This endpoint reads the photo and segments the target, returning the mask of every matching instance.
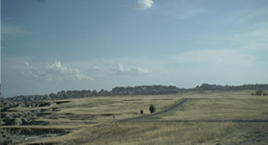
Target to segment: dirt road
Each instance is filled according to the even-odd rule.
[[[268,121],[268,120],[162,120],[158,121],[140,121],[143,122],[226,122],[249,123],[249,122],[256,123],[267,123]],[[147,115],[131,118],[120,120],[116,121],[119,122],[125,122],[130,121],[135,122],[133,121],[138,121],[149,118],[166,113],[173,110],[178,107],[184,104],[190,98],[185,98],[185,99],[177,104],[174,105],[164,110],[154,113]]]
[[[164,110],[154,113],[147,115],[137,117],[131,118],[120,120],[116,121],[119,122],[134,121],[138,121],[144,119],[150,118],[155,116],[163,114],[173,110],[178,107],[184,104],[189,98],[185,98],[184,100],[179,103],[172,106]]]
[[[157,120],[155,121],[139,121],[142,122],[229,122],[244,123],[268,123],[268,120],[161,120],[157,121]]]

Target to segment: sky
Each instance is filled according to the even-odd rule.
[[[1,0],[1,92],[3,97],[12,97],[16,95],[30,95],[55,93],[62,90],[97,90],[104,89],[108,91],[117,86],[162,85],[174,85],[180,88],[192,88],[205,83],[224,85],[263,84],[268,82],[268,0],[219,0],[215,1],[207,0],[190,1],[186,0],[104,0],[100,1],[72,0]]]

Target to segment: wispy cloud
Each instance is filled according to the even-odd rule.
[[[24,62],[27,67],[28,69],[29,67],[29,66],[28,62],[24,61],[26,62]]]
[[[151,0],[138,0],[136,5],[135,8],[135,9],[139,10],[144,9],[151,8],[154,2]]]
[[[21,72],[21,75],[24,76],[31,78],[34,78],[44,80],[52,81],[67,80],[93,80],[89,77],[85,76],[77,69],[71,69],[64,66],[62,66],[60,61],[55,61],[55,63],[50,64],[41,68],[32,68],[26,69],[26,70]],[[27,63],[28,64],[27,67],[30,65]]]
[[[36,0],[40,3],[45,3],[49,0]]]
[[[183,1],[184,2],[180,1],[181,2],[172,3],[168,3],[164,5],[160,8],[161,10],[161,14],[164,14],[168,21],[169,20],[179,20],[191,18],[198,16],[202,14],[205,14],[209,12],[210,11],[206,8],[202,6],[193,4],[194,3]]]
[[[1,24],[1,35],[2,33],[1,37],[1,41],[5,40],[6,38],[7,37],[12,36],[12,37],[16,36],[20,36],[20,35],[28,33],[29,34],[30,32],[25,31],[25,30],[18,26],[9,24]]]
[[[258,26],[256,27],[258,28],[251,28],[251,30],[243,30],[240,32],[235,31],[231,33],[230,33],[228,37],[222,38],[222,40],[228,40],[236,44],[244,45],[255,44],[266,43],[268,47],[267,39],[268,41],[268,26],[267,28],[268,22],[267,22],[262,24]]]
[[[116,67],[112,67],[110,70],[114,71],[116,75],[120,75],[133,76],[137,76],[143,74],[147,74],[153,72],[150,70],[138,67],[123,67],[119,62]]]
[[[200,38],[199,42],[203,44],[214,45],[215,47],[222,46],[234,49],[238,49],[245,48],[249,51],[256,53],[260,53],[262,50],[262,53],[267,52],[268,42],[267,43],[268,37],[268,21],[265,21],[261,22],[249,22],[242,25],[236,26],[234,29],[232,23],[230,25],[229,22],[223,26],[222,25],[222,29],[226,30],[219,35],[215,32],[216,33],[209,33],[201,38]]]
[[[208,12],[206,9],[202,8],[194,8],[196,9],[192,9],[176,13],[172,13],[171,15],[173,18],[174,19],[185,19],[197,16],[198,15],[203,14]]]
[[[30,33],[26,31],[22,29],[22,28],[15,25],[7,24],[1,24],[1,32],[3,35],[7,35],[5,34],[10,35],[15,35],[25,33]]]
[[[223,67],[224,66],[239,66],[250,65],[256,60],[256,56],[249,54],[241,52],[243,51],[232,49],[204,49],[200,50],[195,50],[182,53],[172,57],[173,60],[178,63],[190,65],[192,64],[199,65],[206,65]]]

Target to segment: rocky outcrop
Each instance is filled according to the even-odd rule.
[[[21,144],[22,142],[27,143],[27,141],[30,141],[34,139],[37,140],[39,140],[43,138],[54,137],[64,135],[70,132],[70,129],[66,129],[48,128],[2,128],[1,131],[2,138],[1,142],[3,145],[16,144]],[[57,144],[56,142],[54,143],[50,143],[53,144]]]
[[[54,108],[48,109],[44,109],[36,107],[37,110],[25,111],[16,112],[4,111],[6,112],[1,112],[1,124],[4,125],[17,125],[15,126],[24,125],[43,125],[47,124],[44,122],[40,122],[34,120],[41,117],[45,119],[47,114],[52,114],[48,112],[54,111],[58,111],[58,110]]]
[[[38,121],[38,119],[41,119],[50,118],[53,111],[58,111],[60,110],[54,107],[48,109],[42,108],[51,105],[58,105],[64,103],[68,103],[71,101],[52,101],[50,102],[33,102],[28,105],[30,106],[34,106],[29,110],[24,111],[22,110],[6,110],[2,112],[1,113],[1,126],[3,126],[1,129],[1,136],[2,134],[1,140],[3,144],[15,144],[18,142],[24,142],[30,138],[35,138],[35,140],[41,139],[43,137],[49,137],[53,136],[53,137],[62,135],[66,133],[68,133],[68,131],[60,129],[36,128],[27,128],[21,127],[23,128],[16,127],[21,125],[25,126],[26,125],[38,125],[36,126],[46,125],[50,123],[43,121]],[[15,127],[4,127],[6,126],[10,126],[10,125]]]

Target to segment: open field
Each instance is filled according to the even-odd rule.
[[[175,120],[262,120],[268,120],[268,96],[254,96],[250,95],[253,91],[227,91],[225,92],[188,93],[173,95],[137,96],[98,97],[64,100],[71,102],[45,107],[35,108],[36,109],[47,108],[56,108],[57,111],[46,112],[45,116],[35,120],[40,121],[48,122],[48,125],[8,126],[3,126],[3,128],[42,128],[69,129],[70,133],[61,136],[45,138],[40,138],[37,140],[30,140],[21,144],[38,143],[76,144],[124,144],[128,145],[167,144],[180,144],[184,145],[199,144],[209,144],[213,145],[228,144],[264,144],[268,142],[268,123],[245,123],[223,122],[152,122],[166,120],[170,121]],[[144,115],[149,114],[149,105],[153,103],[158,111],[165,109],[184,99],[182,98],[191,98],[187,102],[180,107],[170,112],[144,120],[146,122],[117,122],[118,120],[140,116],[140,110],[144,110]],[[13,111],[32,110],[33,108],[19,107],[10,109]]]
[[[245,91],[243,92],[225,92],[211,93],[195,94],[184,96],[185,97],[192,98],[185,104],[177,110],[157,117],[152,119],[157,120],[268,120],[268,96],[254,96],[250,95],[250,91]]]

